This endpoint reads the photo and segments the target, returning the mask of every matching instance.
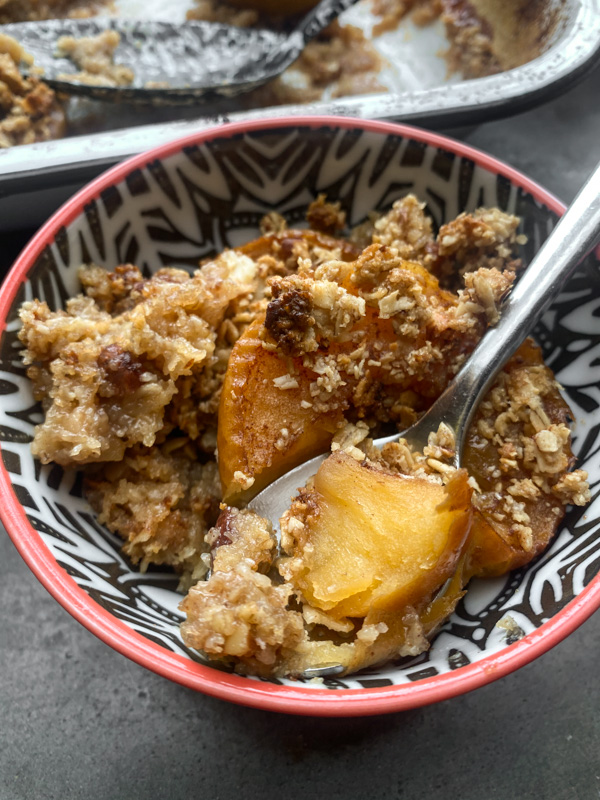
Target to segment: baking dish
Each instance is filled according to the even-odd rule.
[[[75,190],[105,169],[126,158],[179,137],[224,123],[311,114],[350,116],[373,119],[402,120],[438,130],[474,124],[527,110],[558,95],[587,74],[600,58],[600,0],[551,0],[550,7],[557,15],[558,21],[545,51],[533,61],[505,72],[471,80],[445,80],[439,65],[444,63],[439,50],[443,40],[439,30],[422,33],[414,25],[401,35],[406,47],[394,57],[415,59],[413,72],[424,74],[429,88],[401,90],[398,86],[390,92],[326,100],[308,105],[286,105],[241,111],[226,108],[187,108],[169,111],[182,118],[158,122],[148,121],[165,115],[165,110],[112,108],[101,109],[102,126],[115,126],[115,130],[82,133],[65,139],[0,150],[0,231],[28,227],[38,224]],[[136,12],[135,2],[130,1],[133,16]]]

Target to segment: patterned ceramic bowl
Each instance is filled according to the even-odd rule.
[[[529,566],[498,579],[473,582],[456,612],[437,635],[428,653],[341,679],[327,679],[322,683],[244,678],[214,667],[184,645],[179,634],[178,596],[173,575],[154,570],[142,575],[121,554],[119,540],[100,526],[82,496],[78,474],[34,462],[29,447],[34,426],[41,418],[18,355],[18,307],[26,298],[42,298],[56,309],[78,290],[76,271],[81,262],[92,261],[109,268],[128,261],[150,271],[164,265],[196,265],[198,259],[256,237],[261,215],[274,209],[293,221],[302,219],[307,205],[321,192],[342,201],[351,225],[361,222],[373,209],[385,209],[409,191],[426,201],[436,226],[480,205],[497,206],[521,216],[528,241],[523,255],[530,260],[562,211],[560,203],[532,181],[490,157],[449,139],[399,125],[338,118],[294,119],[227,125],[158,149],[120,165],[93,182],[59,210],[27,246],[1,289],[0,314],[3,330],[0,351],[0,438],[1,444],[0,513],[8,531],[29,566],[54,597],[85,626],[117,650],[150,669],[190,687],[240,703],[286,712],[328,715],[374,714],[422,705],[476,688],[525,664],[564,638],[600,605],[600,538],[596,504],[569,512],[550,548]],[[595,488],[600,481],[600,407],[598,351],[600,347],[600,278],[596,259],[589,257],[534,333],[565,391],[576,418],[574,447]]]

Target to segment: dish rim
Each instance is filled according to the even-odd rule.
[[[566,606],[534,631],[498,652],[455,670],[406,684],[375,688],[323,690],[264,682],[222,672],[169,651],[128,627],[103,608],[60,567],[38,533],[31,525],[16,495],[4,464],[0,462],[0,518],[20,554],[36,577],[61,606],[91,632],[111,647],[140,665],[187,687],[218,698],[261,709],[301,715],[328,716],[362,716],[394,712],[430,704],[468,692],[506,675],[538,657],[564,639],[600,607],[600,573]],[[5,331],[7,315],[27,271],[46,246],[54,240],[56,230],[71,223],[108,186],[122,182],[129,173],[155,160],[168,158],[188,147],[214,140],[267,129],[336,127],[404,137],[466,157],[493,174],[502,175],[560,216],[566,208],[556,197],[519,171],[482,151],[442,135],[403,124],[333,116],[306,116],[233,123],[198,132],[160,146],[115,166],[91,182],[60,207],[33,237],[14,263],[0,289],[0,335]]]

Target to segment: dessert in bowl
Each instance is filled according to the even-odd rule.
[[[301,713],[344,714],[375,713],[433,701],[481,684],[525,662],[559,639],[596,607],[592,509],[570,511],[553,537],[566,502],[586,502],[585,470],[595,479],[588,453],[593,453],[592,396],[585,391],[594,344],[593,273],[578,273],[536,333],[577,420],[588,419],[585,442],[574,432],[581,468],[572,472],[566,409],[534,345],[527,345],[511,372],[533,376],[541,399],[524,398],[549,418],[518,434],[538,442],[543,467],[525,483],[505,435],[493,484],[486,487],[481,473],[443,478],[447,437],[434,442],[426,464],[407,469],[405,452],[371,453],[367,440],[379,424],[406,426],[452,375],[432,370],[433,361],[452,372],[468,350],[466,335],[481,336],[518,271],[546,236],[561,206],[541,189],[499,162],[444,138],[400,126],[346,120],[310,120],[225,127],[161,149],[115,169],[81,192],[44,227],[18,261],[3,290],[8,321],[2,351],[6,395],[3,444],[6,526],[37,575],[82,622],[127,655],[180,682],[240,702]],[[315,493],[330,498],[344,486],[366,484],[365,503],[376,495],[389,511],[407,473],[431,486],[428,519],[435,517],[444,493],[453,498],[452,543],[427,553],[426,581],[410,592],[397,575],[408,554],[394,544],[386,573],[368,559],[346,574],[342,593],[330,578],[345,574],[333,552],[338,546],[339,516],[315,529],[305,516]],[[273,538],[243,512],[217,508],[221,499],[243,506],[251,492],[332,440],[336,451],[315,484],[294,500],[284,531],[283,557],[273,561]],[[393,388],[379,374],[393,352],[417,330],[407,353],[421,365]],[[465,517],[493,513],[502,535],[493,548],[467,531]],[[352,385],[348,345],[361,330],[363,341],[378,341],[380,358],[367,357]],[[262,592],[242,638],[218,626],[254,595]],[[284,634],[260,628],[255,609],[276,594]],[[274,407],[277,427],[261,431],[268,459],[243,442]],[[334,660],[346,673],[313,681],[303,671]],[[511,400],[511,408],[483,408],[479,432],[502,415],[519,414]],[[459,251],[465,286],[457,290],[448,255]],[[258,364],[261,386],[236,370],[244,358]],[[304,416],[297,433],[289,422],[295,392]],[[176,577],[165,565],[177,569],[183,590],[194,585],[180,612]],[[31,386],[18,355],[18,334],[27,346]],[[89,412],[99,407],[113,426],[101,431]],[[214,434],[218,434],[222,491],[216,481]],[[333,557],[309,564],[310,547]],[[129,348],[110,338],[117,322]],[[296,229],[308,210],[313,233]],[[561,466],[551,467],[542,454],[559,453]],[[495,575],[472,583],[462,595],[469,575]],[[344,397],[341,416],[327,401]],[[184,328],[168,314],[187,312]],[[247,534],[255,550],[236,549]],[[232,284],[255,282],[231,296]],[[345,311],[334,322],[326,308]],[[309,542],[297,533],[308,522]],[[273,359],[286,368],[271,375]],[[504,506],[488,506],[496,492]],[[220,394],[219,423],[213,421]]]

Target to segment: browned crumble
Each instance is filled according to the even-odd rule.
[[[81,277],[87,295],[68,300],[66,312],[50,312],[46,304],[35,301],[23,305],[21,339],[26,346],[24,355],[38,398],[46,408],[46,422],[36,429],[32,450],[43,461],[53,460],[66,465],[119,460],[127,448],[140,443],[150,448],[158,436],[177,427],[199,439],[207,422],[213,425],[223,373],[231,346],[244,328],[264,306],[256,296],[270,267],[234,251],[226,251],[192,276],[181,270],[161,269],[150,279],[143,279],[138,269],[127,264],[108,274],[94,266],[82,268]]]
[[[311,229],[327,234],[334,235],[345,227],[346,215],[339,202],[333,203],[327,202],[325,194],[320,194],[317,199],[310,204],[307,213],[307,220]]]
[[[281,76],[246,96],[245,105],[253,107],[315,102],[324,98],[326,90],[331,98],[388,91],[377,79],[383,64],[382,58],[360,29],[350,25],[341,25],[335,22],[323,31],[305,47],[299,59]]]
[[[524,243],[524,237],[517,234],[518,218],[495,209],[477,209],[474,213],[462,213],[454,220],[441,226],[431,258],[428,265],[444,285],[456,286],[459,279],[467,273],[483,267],[516,270],[520,268],[521,262],[518,256],[518,245]]]
[[[493,30],[490,24],[478,14],[473,5],[467,0],[443,0],[444,10],[442,16],[446,29],[446,34],[450,45],[445,55],[449,73],[461,73],[466,79],[482,77],[503,71],[501,56],[495,51]]]
[[[442,0],[372,0],[372,13],[381,19],[373,28],[373,36],[378,36],[386,32],[396,30],[398,26],[406,16],[410,15],[414,23],[420,26],[426,26],[436,20],[442,12]]]
[[[36,77],[23,78],[18,69],[21,60],[30,61],[29,57],[14,39],[0,33],[0,149],[22,144],[27,144],[59,138],[64,135],[66,123],[64,112],[53,91]]]
[[[256,24],[259,19],[259,15],[257,11],[252,9],[238,9],[217,0],[195,0],[195,7],[187,12],[187,18],[191,20],[198,20],[228,24],[238,27],[250,27]]]
[[[553,374],[543,363],[539,349],[530,340],[524,344],[499,375],[494,385],[479,407],[467,441],[465,460],[474,463],[470,471],[477,476],[478,489],[473,498],[474,506],[503,539],[523,553],[517,565],[527,561],[546,547],[555,529],[555,519],[563,514],[565,503],[585,505],[590,499],[586,473],[581,470],[570,472],[574,459],[570,447],[570,432],[566,423],[571,412],[561,397]]]
[[[99,522],[125,539],[124,552],[144,571],[149,564],[166,564],[185,574],[187,582],[201,578],[206,569],[201,559],[206,531],[214,522],[218,513],[220,497],[220,483],[215,462],[200,463],[197,453],[186,437],[180,437],[180,441],[173,439],[157,447],[130,449],[121,461],[98,468],[88,468],[86,480],[86,496],[97,513]]]
[[[61,55],[71,60],[80,71],[76,73],[64,73],[58,76],[60,80],[73,81],[89,85],[118,87],[117,86],[130,86],[134,79],[134,71],[128,67],[114,63],[115,51],[120,42],[120,36],[116,31],[107,30],[94,37],[83,37],[78,39],[68,36],[60,37],[57,42],[57,49]]]

